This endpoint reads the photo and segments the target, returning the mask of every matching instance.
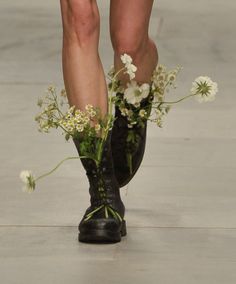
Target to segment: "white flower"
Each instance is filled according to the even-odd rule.
[[[35,189],[35,180],[31,171],[25,170],[20,173],[20,179],[21,179],[23,183],[25,183],[24,187],[21,189],[25,192],[32,193]]]
[[[138,94],[140,93],[139,91],[139,87],[135,81],[131,81],[131,83],[128,83],[127,86],[128,86],[126,90],[125,88],[124,95],[124,99],[128,102],[126,103],[133,104],[133,105],[138,102],[137,97],[138,99]]]
[[[140,88],[140,89],[142,93],[142,99],[147,97],[149,95],[150,91],[150,85],[146,83],[145,83],[141,85]]]
[[[126,72],[129,76],[131,81],[132,80],[135,78],[135,72],[137,71],[137,67],[134,65],[132,64],[130,64],[126,66],[127,70]]]
[[[140,86],[138,85],[136,81],[132,81],[126,85],[129,86],[125,89],[124,94],[124,98],[127,102],[128,103],[134,105],[139,105],[140,102],[149,95],[150,89],[150,88],[149,84],[145,83]]]
[[[141,109],[139,112],[139,116],[143,118],[144,117],[148,114],[147,113],[144,109]]]
[[[96,124],[95,127],[95,131],[98,132],[102,129],[101,128],[100,124]]]
[[[115,74],[115,70],[114,65],[111,65],[109,71],[108,72],[108,76],[112,78],[113,78]]]
[[[156,72],[161,73],[166,71],[166,67],[165,66],[160,64],[161,65],[157,65],[156,70],[155,68]]]
[[[132,63],[132,59],[131,56],[130,56],[125,53],[126,54],[121,55],[121,60],[124,65],[131,64]]]
[[[75,109],[75,105],[74,105],[70,107],[68,111],[68,115],[71,116],[73,115]]]
[[[79,132],[83,132],[84,130],[84,126],[80,124],[76,125],[76,130]],[[69,131],[73,131],[73,127],[72,126],[70,130],[69,126],[68,129]]]
[[[85,108],[90,117],[92,118],[96,116],[96,112],[95,108],[91,105],[89,104],[85,106]]]
[[[168,75],[168,81],[171,81],[172,82],[176,80],[176,75],[173,73],[172,73]]]
[[[25,183],[27,183],[28,179],[28,178],[31,174],[31,172],[26,170],[25,170],[21,172],[20,175],[20,179]]]
[[[123,55],[121,55],[121,60],[124,65],[125,65],[126,71],[125,73],[129,75],[131,81],[132,80],[135,78],[135,72],[137,71],[137,67],[133,64],[132,63],[132,59],[129,55],[125,54]]]
[[[121,108],[120,111],[121,111],[121,115],[124,116],[128,116],[129,112],[130,111],[126,108]]]
[[[48,85],[47,91],[50,93],[55,93],[56,91],[56,87],[54,85],[50,85],[49,87]]]
[[[67,96],[66,90],[64,89],[62,89],[60,94],[61,96],[66,98]]]
[[[190,91],[192,95],[195,95],[196,100],[201,103],[201,102],[205,102],[212,101],[215,99],[215,96],[218,91],[218,87],[217,83],[212,81],[211,78],[210,78],[206,76],[201,76],[197,78],[196,78],[192,84],[192,87]]]

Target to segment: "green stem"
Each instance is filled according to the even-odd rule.
[[[112,79],[112,87],[109,93],[111,94],[109,94],[108,109],[108,114],[111,115],[112,115],[112,95],[114,91],[114,87],[115,85],[116,79],[120,72],[124,71],[126,69],[125,67],[123,68],[116,73]]]
[[[86,215],[86,217],[90,217],[91,216],[97,212],[105,206],[103,205],[101,205],[101,206],[95,209]]]
[[[115,74],[113,78],[113,80],[115,80],[119,74],[125,70],[126,70],[126,67],[124,67],[121,69],[116,73]]]
[[[109,97],[108,104],[108,115],[107,113],[108,119],[107,118],[106,128],[104,130],[104,134],[100,143],[99,143],[97,159],[98,160],[98,164],[97,165],[100,163],[102,155],[104,145],[106,140],[107,140],[108,134],[110,127],[110,126],[112,119],[112,96],[114,89],[114,80],[113,78],[112,87],[112,88],[108,97]],[[118,71],[114,77],[118,74]]]
[[[103,150],[104,140],[103,138],[99,144],[98,149],[98,151],[96,165],[99,166],[101,159]]]
[[[53,115],[53,118],[58,121],[56,121],[56,122],[58,126],[59,127],[68,134],[72,135],[69,133],[71,132],[69,132],[62,126],[57,122],[60,120],[56,115]]]
[[[189,95],[184,97],[176,101],[173,101],[169,102],[163,101],[157,104],[175,104],[180,102],[188,98],[197,95],[195,94],[191,94]]]
[[[86,156],[82,156],[78,157],[68,157],[64,159],[55,166],[57,167],[55,167],[50,171],[36,178],[35,181],[36,181],[50,175],[51,174],[59,168],[64,162],[68,160],[79,159],[86,158]]]
[[[58,105],[58,103],[56,103],[57,109],[58,112],[61,118],[65,115],[61,112],[61,111]]]
[[[115,210],[115,212],[109,205],[108,208],[109,212],[110,211],[113,216],[113,217],[117,219],[118,218],[122,223],[122,218],[119,213]]]
[[[56,94],[55,93],[51,93],[53,97],[54,102],[56,106],[56,109],[61,118],[64,116],[60,109],[60,108],[58,104],[58,98]]]
[[[107,206],[105,206],[105,218],[107,219],[109,217],[108,210]]]
[[[133,172],[132,161],[132,157],[131,153],[127,153],[126,156],[127,160],[127,164],[129,169],[130,176]]]

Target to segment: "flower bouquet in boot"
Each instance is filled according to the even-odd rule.
[[[164,65],[157,65],[152,75],[150,83],[139,84],[135,79],[135,73],[137,69],[135,65],[133,65],[132,58],[125,53],[121,58],[125,66],[128,74],[130,75],[130,82],[124,87],[114,74],[114,68],[109,73],[110,79],[116,81],[114,92],[115,118],[112,135],[112,150],[116,176],[121,188],[129,183],[139,168],[143,159],[145,150],[147,127],[147,121],[153,122],[159,127],[163,127],[163,119],[168,113],[173,105],[191,97],[195,97],[200,102],[213,101],[218,90],[217,83],[213,82],[208,76],[201,76],[195,79],[190,90],[190,94],[177,100],[166,100],[166,96],[171,90],[176,88],[176,79],[180,71],[179,67],[169,71]]]
[[[126,236],[126,224],[124,218],[125,208],[120,196],[119,186],[115,176],[111,148],[111,134],[113,121],[113,117],[109,116],[106,121],[100,119],[98,124],[94,128],[90,126],[90,130],[88,133],[84,132],[73,135],[73,140],[80,156],[85,158],[81,159],[81,161],[88,177],[89,185],[90,201],[91,205],[86,211],[82,220],[79,225],[79,240],[83,242],[119,242],[122,236]],[[98,118],[98,112],[95,117]],[[88,107],[93,110],[91,106]]]
[[[86,211],[79,225],[79,241],[83,242],[110,243],[119,242],[122,236],[126,236],[126,224],[124,218],[125,208],[120,196],[119,185],[115,176],[111,148],[111,135],[114,119],[112,112],[112,97],[109,95],[109,110],[107,114],[102,116],[99,108],[96,108],[91,105],[86,105],[85,110],[76,109],[75,106],[69,107],[66,94],[63,89],[59,98],[57,95],[55,87],[49,87],[44,98],[39,99],[38,104],[41,109],[41,113],[36,116],[36,120],[39,126],[39,131],[49,133],[52,128],[62,130],[66,140],[73,140],[79,155],[78,157],[68,157],[63,160],[53,169],[49,172],[36,178],[30,171],[25,171],[21,172],[21,179],[25,182],[24,191],[33,192],[38,181],[54,172],[61,164],[67,160],[80,158],[89,182],[90,205]]]

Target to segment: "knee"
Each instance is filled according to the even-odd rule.
[[[97,36],[99,31],[99,14],[95,5],[95,0],[61,0],[62,13],[63,25],[63,34],[64,38],[68,40],[75,41],[80,45],[82,45],[90,42],[93,38]]]
[[[119,56],[125,53],[129,54],[133,59],[134,61],[140,57],[142,57],[146,50],[149,40],[148,33],[141,30],[137,28],[138,29],[132,29],[131,32],[128,28],[127,31],[125,28],[121,30],[117,28],[118,29],[115,29],[111,30],[111,38],[112,44],[115,54]]]

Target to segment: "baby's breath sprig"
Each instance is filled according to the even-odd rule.
[[[166,67],[163,65],[158,65],[155,69],[153,73],[151,81],[152,81],[152,89],[151,91],[153,95],[154,103],[157,102],[162,102],[164,99],[165,95],[169,92],[170,88],[176,89],[176,80],[179,73],[181,69],[180,67],[175,67],[177,68],[168,71]]]
[[[61,90],[61,95],[60,102],[58,96],[57,98],[56,90],[55,86],[49,86],[44,97],[38,99],[37,105],[41,108],[41,112],[35,116],[35,120],[38,124],[38,130],[41,132],[49,133],[49,130],[53,128],[58,128],[58,127],[62,128],[63,131],[66,131],[63,127],[59,122],[63,116],[63,113],[61,109],[63,105],[68,105],[68,103],[66,100],[65,94],[65,90]]]

